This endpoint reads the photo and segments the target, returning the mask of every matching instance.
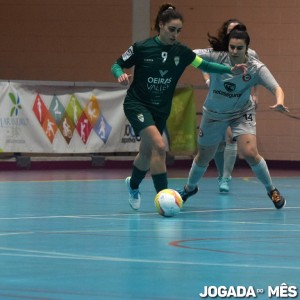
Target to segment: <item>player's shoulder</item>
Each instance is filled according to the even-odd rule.
[[[179,42],[177,42],[171,47],[176,51],[174,52],[181,53],[183,55],[190,55],[195,56],[195,54],[194,54],[192,49],[188,46],[185,44],[178,41]]]
[[[148,47],[157,43],[155,43],[155,38],[153,37],[151,37],[149,38],[138,41],[133,44],[135,46],[133,47],[141,48]]]
[[[248,62],[252,65],[260,66],[264,65],[264,63],[254,56],[248,55]]]
[[[256,51],[250,48],[248,48],[248,55],[257,58],[255,59],[259,59],[259,57]]]
[[[198,55],[212,54],[214,51],[212,48],[205,48],[201,49],[193,49],[193,52],[197,54]]]
[[[248,61],[247,65],[249,70],[251,70],[255,73],[262,69],[262,68],[266,67],[264,63],[257,59],[256,57],[252,56],[248,56]]]
[[[212,48],[205,48],[203,49],[195,49],[193,50],[197,55],[206,59],[209,59],[215,61],[225,61],[228,56],[228,52],[222,51],[216,51]]]

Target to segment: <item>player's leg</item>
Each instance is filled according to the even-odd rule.
[[[236,161],[237,151],[237,146],[236,141],[233,140],[232,135],[231,129],[232,128],[228,127],[226,133],[226,145],[224,151],[224,156],[223,154],[224,161],[222,178],[219,179],[219,188],[220,192],[229,192],[229,182],[231,181],[232,177],[232,172]]]
[[[224,139],[219,145],[215,155],[214,160],[218,173],[218,181],[220,181],[223,176],[224,166],[224,154],[226,143]]]
[[[226,136],[225,138],[226,142],[221,142],[214,158],[215,162],[218,172],[218,180],[219,188],[220,192],[229,192],[229,183],[232,178],[232,172],[236,161],[237,151],[237,146],[236,142],[232,138],[232,133],[230,127],[228,127],[226,132]]]
[[[178,191],[181,196],[183,201],[185,202],[189,197],[197,193],[198,191],[198,183],[201,178],[202,178],[206,171],[210,161],[213,159],[215,154],[218,147],[218,144],[217,144],[213,146],[203,146],[199,145],[198,148],[198,152],[193,161],[191,168],[189,172],[187,183],[184,187],[184,188]]]
[[[124,112],[136,135],[139,135],[141,139],[139,150],[139,152],[134,160],[132,169],[131,176],[127,177],[125,181],[129,192],[129,203],[132,209],[136,210],[140,208],[141,198],[139,187],[149,168],[155,169],[152,171],[165,174],[160,178],[163,186],[166,186],[166,180],[165,154],[165,149],[164,151],[165,144],[162,138],[161,132],[163,131],[166,121],[165,119],[160,119],[156,120],[156,116],[145,107],[138,102],[133,105],[127,106],[124,105]],[[142,121],[136,116],[143,115],[143,119]]]
[[[229,142],[231,143],[227,143],[224,152],[224,164],[223,177],[226,178],[231,178],[232,176],[232,172],[236,161],[237,153],[237,143],[234,141]]]
[[[228,126],[227,122],[217,121],[212,122],[210,118],[204,113],[201,121],[198,140],[198,152],[193,161],[186,184],[183,189],[179,190],[183,200],[185,201],[191,196],[198,192],[198,182],[203,176],[206,171],[210,161],[214,158],[218,147],[220,143],[223,139]]]
[[[133,164],[132,172],[131,176],[126,179],[130,195],[131,196],[129,202],[133,209],[139,209],[141,200],[139,189],[139,186],[146,174],[150,167],[151,173],[156,191],[158,192],[163,189],[167,188],[168,184],[167,179],[166,165],[165,163],[166,153],[165,144],[161,134],[158,130],[156,126],[152,125],[142,130],[140,133],[141,140],[140,145],[139,152],[135,158]]]
[[[279,192],[273,184],[272,179],[270,175],[268,167],[263,157],[259,155],[257,148],[256,136],[253,134],[245,134],[238,136],[238,147],[241,154],[245,159],[258,179],[265,187],[269,196],[273,202],[274,206],[278,209],[282,208],[285,204],[285,200],[283,196],[281,196]]]

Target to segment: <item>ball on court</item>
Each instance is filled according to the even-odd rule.
[[[180,211],[183,205],[183,201],[179,193],[176,191],[172,189],[165,189],[161,191],[155,196],[154,202],[157,212],[161,215],[165,217],[172,217],[178,214]]]

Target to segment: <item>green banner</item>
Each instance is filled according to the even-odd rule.
[[[174,155],[187,155],[194,154],[197,148],[197,142],[196,119],[196,109],[194,92],[192,87],[186,87],[182,88],[177,88],[174,95],[173,99],[171,112],[167,122],[167,137],[168,137],[170,153]]]

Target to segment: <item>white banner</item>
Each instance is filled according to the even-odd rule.
[[[44,85],[13,82],[0,82],[0,152],[42,153],[98,153],[121,152],[137,152],[139,147],[139,142],[123,112],[123,102],[126,92],[124,88],[115,88],[105,87],[97,88],[84,86]]]

